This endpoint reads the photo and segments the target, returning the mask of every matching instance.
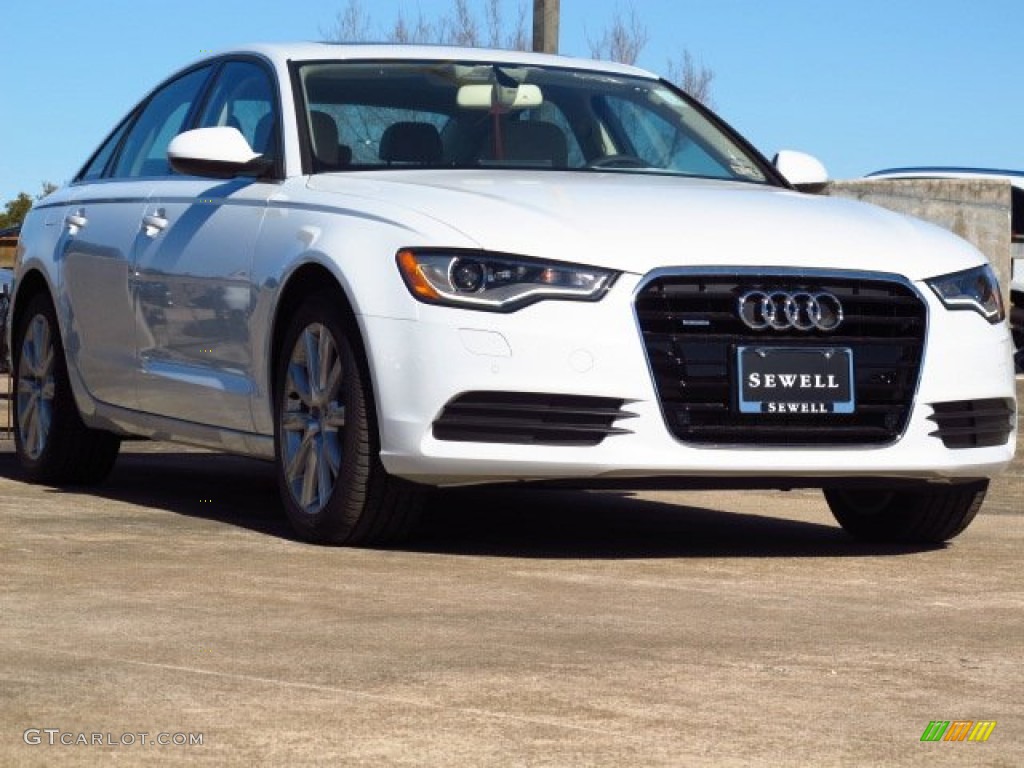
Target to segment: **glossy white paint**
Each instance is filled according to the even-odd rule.
[[[998,447],[952,451],[932,436],[929,402],[1015,397],[1010,341],[1005,324],[991,325],[974,312],[948,312],[923,281],[985,263],[978,251],[935,227],[856,202],[803,195],[781,186],[616,171],[444,170],[355,171],[304,175],[288,62],[332,58],[478,59],[579,67],[647,77],[635,68],[527,54],[423,48],[303,46],[250,46],[233,53],[256,56],[274,69],[281,101],[282,178],[220,181],[187,177],[77,184],[48,198],[26,221],[18,280],[38,274],[55,298],[76,399],[88,424],[271,458],[274,451],[270,359],[282,292],[299,269],[316,264],[346,293],[365,347],[376,400],[383,464],[393,474],[436,485],[512,479],[669,476],[885,476],[930,479],[990,476],[1012,459],[1015,438]],[[867,448],[694,447],[681,444],[666,431],[634,313],[634,295],[650,272],[698,267],[818,270],[888,274],[910,281],[928,304],[930,327],[917,399],[906,435],[892,445]],[[505,315],[423,304],[412,297],[395,264],[395,254],[403,247],[477,249],[613,269],[622,274],[599,302],[545,301]],[[594,447],[553,447],[437,441],[430,426],[448,400],[465,391],[498,390],[606,396],[630,400],[632,434],[615,436]],[[179,136],[171,150],[213,161],[244,157],[234,135],[224,131]],[[793,155],[782,166],[791,182],[816,178],[817,168]]]
[[[260,156],[249,145],[239,130],[229,126],[218,127],[200,128],[182,133],[172,139],[167,150],[168,159],[172,162],[180,160],[211,161],[243,166]]]
[[[780,150],[774,159],[775,166],[790,183],[798,187],[824,185],[829,179],[826,168],[817,158],[802,152],[791,150]]]
[[[507,172],[486,175],[476,171],[421,171],[317,175],[307,185],[321,204],[340,206],[358,196],[361,210],[402,221],[409,214],[451,224],[463,237],[445,231],[437,245],[469,247],[597,265],[641,274],[664,266],[833,267],[885,272],[894,270],[893,252],[901,253],[900,273],[916,280],[984,263],[984,257],[964,242],[950,237],[943,229],[872,206],[839,198],[805,195],[774,187],[719,181],[609,172],[603,174]]]
[[[1015,188],[1014,194],[1024,193],[1024,171],[1003,171],[991,169],[981,169],[946,167],[923,167],[918,168],[891,169],[870,174],[865,178],[874,179],[925,179],[929,178],[970,179],[1005,181]],[[1012,245],[1011,282],[1011,290],[1019,297],[1017,301],[1024,301],[1024,243],[1018,242],[1021,233],[1018,228],[1022,224],[1015,221],[1014,226],[1015,239]],[[1018,209],[1014,206],[1014,220],[1019,216]]]

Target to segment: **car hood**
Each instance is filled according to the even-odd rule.
[[[964,241],[935,226],[856,201],[803,194],[784,189],[753,184],[618,172],[416,171],[399,170],[316,175],[309,180],[309,189],[361,198],[371,205],[375,201],[390,219],[404,226],[403,209],[446,225],[452,241],[438,243],[436,227],[425,242],[408,242],[407,246],[466,247],[582,263],[642,274],[659,267],[712,266],[831,268],[898,273],[915,280],[964,269],[983,262],[985,258]]]

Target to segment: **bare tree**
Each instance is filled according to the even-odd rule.
[[[338,12],[333,26],[326,28],[321,27],[320,32],[324,39],[333,42],[364,42],[371,39],[371,32],[370,19],[360,0],[349,0],[344,10]]]
[[[437,43],[470,47],[484,45],[527,51],[529,44],[527,29],[527,8],[523,0],[518,3],[515,24],[506,28],[502,0],[485,0],[482,24],[468,0],[452,0],[451,11],[432,22],[424,16],[421,9],[412,21],[401,10],[389,31],[375,35],[369,15],[361,0],[348,0],[346,7],[339,13],[333,25],[319,30],[324,39],[333,42],[365,42],[376,37],[390,42],[413,44]]]
[[[592,57],[601,60],[610,60],[632,65],[636,63],[640,54],[649,40],[649,32],[638,16],[635,7],[630,6],[628,15],[624,15],[622,9],[617,9],[611,23],[603,32],[601,37],[595,40],[586,36]]]
[[[484,10],[488,44],[490,47],[503,48],[514,50],[529,50],[530,42],[527,30],[527,4],[522,0],[517,4],[515,24],[506,31],[506,27],[502,10],[503,6],[502,0],[487,0]]]
[[[683,50],[680,56],[674,61],[670,60],[667,66],[667,74],[668,78],[694,99],[709,107],[712,106],[711,93],[711,84],[714,78],[714,73],[701,61],[696,61],[688,50]]]
[[[424,16],[421,9],[412,24],[405,18],[404,13],[400,10],[393,27],[389,38],[391,42],[403,44],[426,44],[436,40],[436,34],[432,25]]]
[[[528,31],[528,8],[526,2],[520,2],[517,7],[517,16],[515,24],[505,38],[505,47],[512,50],[527,51],[531,49],[531,35]]]
[[[501,47],[502,43],[501,35],[502,31],[502,17],[501,0],[487,0],[484,10],[487,33],[487,43],[489,47]]]
[[[471,46],[485,45],[516,50],[529,50],[530,36],[527,31],[528,11],[526,0],[518,0],[515,23],[509,27],[505,22],[503,0],[483,0],[483,21],[474,13],[469,0],[452,0],[451,11],[432,22],[419,11],[412,22],[400,11],[390,30],[375,37],[395,43],[436,43]],[[597,39],[586,38],[593,58],[635,64],[649,41],[651,34],[631,4],[626,11],[617,7],[613,19]],[[667,77],[700,102],[710,105],[714,72],[684,49],[676,59],[668,62]],[[348,0],[346,7],[339,13],[333,26],[320,31],[323,38],[336,42],[364,42],[374,38],[370,17],[361,0]]]
[[[597,59],[610,60],[628,64],[635,64],[649,40],[649,31],[638,16],[635,8],[631,4],[627,15],[620,8],[616,10],[613,20],[598,39],[587,38],[592,57]],[[711,86],[714,76],[713,71],[695,58],[688,50],[684,49],[676,60],[669,60],[667,70],[667,78],[696,100],[711,106]]]
[[[442,17],[440,24],[440,42],[451,45],[477,47],[481,44],[479,24],[475,16],[469,9],[468,0],[453,0],[453,7],[451,15]]]

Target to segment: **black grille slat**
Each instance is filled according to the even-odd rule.
[[[433,424],[433,434],[438,440],[543,445],[595,445],[612,435],[630,434],[630,430],[614,425],[617,420],[631,418],[636,415],[622,410],[626,401],[619,399],[570,395],[512,392],[469,392],[457,397],[448,403]]]
[[[537,405],[520,404],[485,403],[466,404],[453,403],[449,405],[448,413],[453,417],[457,414],[465,414],[468,419],[477,414],[496,413],[505,414],[510,417],[514,415],[528,414],[533,415],[537,412]],[[619,408],[558,407],[546,409],[550,412],[555,412],[564,417],[594,417],[614,419],[624,416]]]
[[[936,423],[937,427],[930,435],[941,439],[947,448],[958,449],[996,446],[1005,444],[1012,432],[1016,417],[1012,400],[996,398],[980,400],[956,401],[932,404],[933,414],[927,418]]]
[[[892,442],[905,430],[919,374],[927,320],[926,305],[908,285],[886,279],[778,274],[751,276],[668,275],[654,279],[638,295],[634,306],[668,429],[680,440],[699,444],[874,445]],[[754,345],[797,347],[845,347],[853,350],[856,409],[855,414],[814,415],[800,414],[773,415],[740,413],[736,405],[736,347]],[[736,312],[739,298],[751,290],[824,292],[834,294],[843,305],[844,319],[838,331],[750,330]]]

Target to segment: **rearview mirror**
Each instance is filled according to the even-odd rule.
[[[218,178],[231,178],[244,175],[258,176],[270,168],[271,160],[255,152],[238,129],[228,126],[219,126],[186,131],[173,138],[167,149],[168,161],[173,169],[182,174]]]
[[[508,87],[497,84],[470,84],[460,86],[457,93],[457,103],[460,108],[485,110],[498,106],[508,109],[523,109],[539,107],[543,104],[543,96],[540,88],[534,84],[520,84],[514,87]]]

